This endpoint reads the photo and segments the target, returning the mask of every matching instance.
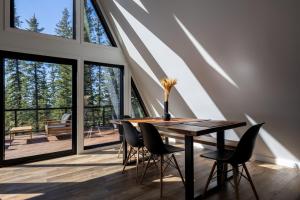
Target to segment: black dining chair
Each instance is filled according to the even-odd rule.
[[[227,164],[230,164],[232,166],[232,170],[228,170],[233,172],[234,186],[236,197],[239,200],[239,195],[238,186],[242,177],[249,181],[252,189],[256,198],[259,199],[258,195],[253,182],[251,178],[250,174],[246,166],[246,162],[250,161],[254,148],[256,139],[260,129],[264,123],[263,123],[252,126],[248,129],[241,138],[236,148],[233,150],[212,151],[201,155],[201,157],[211,159],[215,161],[204,189],[204,195],[206,194],[208,187],[210,183],[213,178],[215,169],[217,165],[217,162],[221,162],[223,170],[227,169]],[[224,174],[227,171],[222,171],[221,180],[224,181]],[[239,171],[239,167],[242,167],[242,172]],[[246,176],[243,173],[245,170]]]
[[[141,184],[142,183],[148,168],[150,167],[149,164],[152,159],[154,163],[157,167],[155,157],[158,157],[160,160],[160,197],[164,196],[163,195],[163,174],[168,167],[171,166],[177,169],[184,185],[184,180],[178,164],[176,159],[174,155],[174,153],[184,151],[184,150],[185,149],[174,146],[172,146],[168,144],[164,144],[162,139],[158,131],[152,124],[148,123],[139,123],[139,125],[144,141],[145,146],[150,153],[150,156],[145,167],[141,180]],[[171,156],[166,159],[163,157],[168,155],[171,154]],[[162,165],[166,164],[165,167]]]
[[[123,131],[124,133],[122,125],[119,125],[119,132],[120,136],[122,136],[124,140],[124,136]],[[122,146],[124,145],[123,142],[122,142],[118,151],[118,153],[117,157],[119,158],[120,154],[124,147]],[[123,118],[124,119],[129,119],[132,117],[128,115],[124,115]]]
[[[125,121],[121,123],[123,128],[125,138],[130,149],[125,161],[124,166],[122,172],[123,174],[125,171],[125,169],[129,161],[132,157],[135,157],[136,159],[136,181],[138,182],[139,165],[140,153],[142,154],[142,161],[144,164],[144,155],[145,153],[144,148],[144,144],[142,136],[137,130],[130,122]]]

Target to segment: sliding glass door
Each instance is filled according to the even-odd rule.
[[[116,127],[110,123],[110,119],[117,119],[123,116],[123,66],[105,64],[89,62],[85,62],[84,67],[84,148],[88,149],[101,146],[120,142],[120,136]]]
[[[76,62],[71,60],[32,55],[4,52],[0,52],[2,82],[1,83],[3,89],[2,93],[1,106],[3,111],[1,119],[4,125],[2,127],[2,142],[3,147],[2,160],[4,163],[42,159],[64,155],[68,155],[76,152],[76,89]]]

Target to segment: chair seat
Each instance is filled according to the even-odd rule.
[[[234,152],[233,150],[225,150],[221,152],[219,151],[211,151],[207,153],[202,154],[199,156],[206,158],[218,161],[227,161],[233,156]]]
[[[165,149],[168,151],[164,153],[169,154],[179,152],[184,151],[184,148],[182,148],[174,146],[167,144],[165,144]]]

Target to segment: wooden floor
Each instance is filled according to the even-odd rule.
[[[43,132],[38,133],[33,133],[33,138],[31,139],[29,134],[20,134],[15,136],[13,140],[10,140],[8,134],[5,139],[5,158],[6,160],[17,158],[49,153],[67,150],[70,150],[72,147],[71,134],[63,134],[56,136],[48,136]],[[117,141],[119,140],[119,135],[118,131],[114,130],[101,130],[99,133],[96,129],[90,135],[89,131],[85,131],[84,145],[86,146],[107,143]]]
[[[147,175],[143,185],[136,184],[135,179],[135,167],[130,165],[125,174],[121,173],[122,166],[121,161],[116,155],[118,147],[114,148],[100,151],[96,153],[90,154],[72,156],[56,159],[0,169],[0,198],[13,200],[24,199],[31,199],[36,200],[40,199],[71,200],[86,200],[90,199],[101,200],[146,200],[159,199],[159,181],[157,169],[153,168]],[[249,163],[248,166],[261,199],[274,200],[300,200],[300,172],[295,169],[289,169],[267,164],[259,163]],[[184,199],[184,189],[176,170],[169,170],[165,179],[165,186],[164,199],[172,199],[177,200]],[[195,153],[196,164],[195,169],[195,191],[201,192],[209,172],[212,162],[199,157],[200,150]],[[227,199],[234,199],[234,193],[229,183],[225,190],[207,198],[208,200]],[[247,200],[254,199],[253,193],[246,181],[242,180],[240,188],[241,198]],[[182,153],[176,156],[179,160],[182,171],[184,170],[183,163],[183,156]]]

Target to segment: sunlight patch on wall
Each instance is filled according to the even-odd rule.
[[[127,35],[118,22],[112,14],[113,13],[110,13],[113,20],[120,35],[123,41],[127,51],[129,55],[152,79],[159,85],[161,84],[149,66],[138,51]]]
[[[174,16],[174,17],[176,21],[195,47],[206,62],[209,66],[210,66],[217,72],[225,79],[231,84],[237,88],[239,88],[238,86],[229,76],[222,68],[214,59],[205,49],[203,46],[191,33],[175,15]]]
[[[276,164],[285,166],[290,167],[295,167],[299,168],[300,166],[300,161],[290,152],[281,144],[269,133],[263,128],[261,128],[260,133],[260,135],[264,142],[273,154],[275,156],[275,160]],[[245,115],[246,117],[252,125],[257,124],[257,123],[253,118],[246,114]]]
[[[147,13],[149,14],[149,12],[146,8],[141,1],[142,0],[133,0],[133,2],[134,2]]]
[[[160,117],[160,114],[159,113],[153,104],[151,104],[151,108],[154,113],[153,112],[154,116],[152,117]]]
[[[175,87],[186,103],[193,112],[197,118],[208,119],[226,119],[209,96],[205,90],[191,71],[190,69],[180,56],[179,56],[156,36],[141,23],[118,3],[118,2],[114,0],[114,2],[123,15],[141,40],[164,72],[168,77],[173,77],[177,79],[178,83]],[[232,131],[228,131],[228,134],[225,135],[227,139],[237,140],[238,136]]]

